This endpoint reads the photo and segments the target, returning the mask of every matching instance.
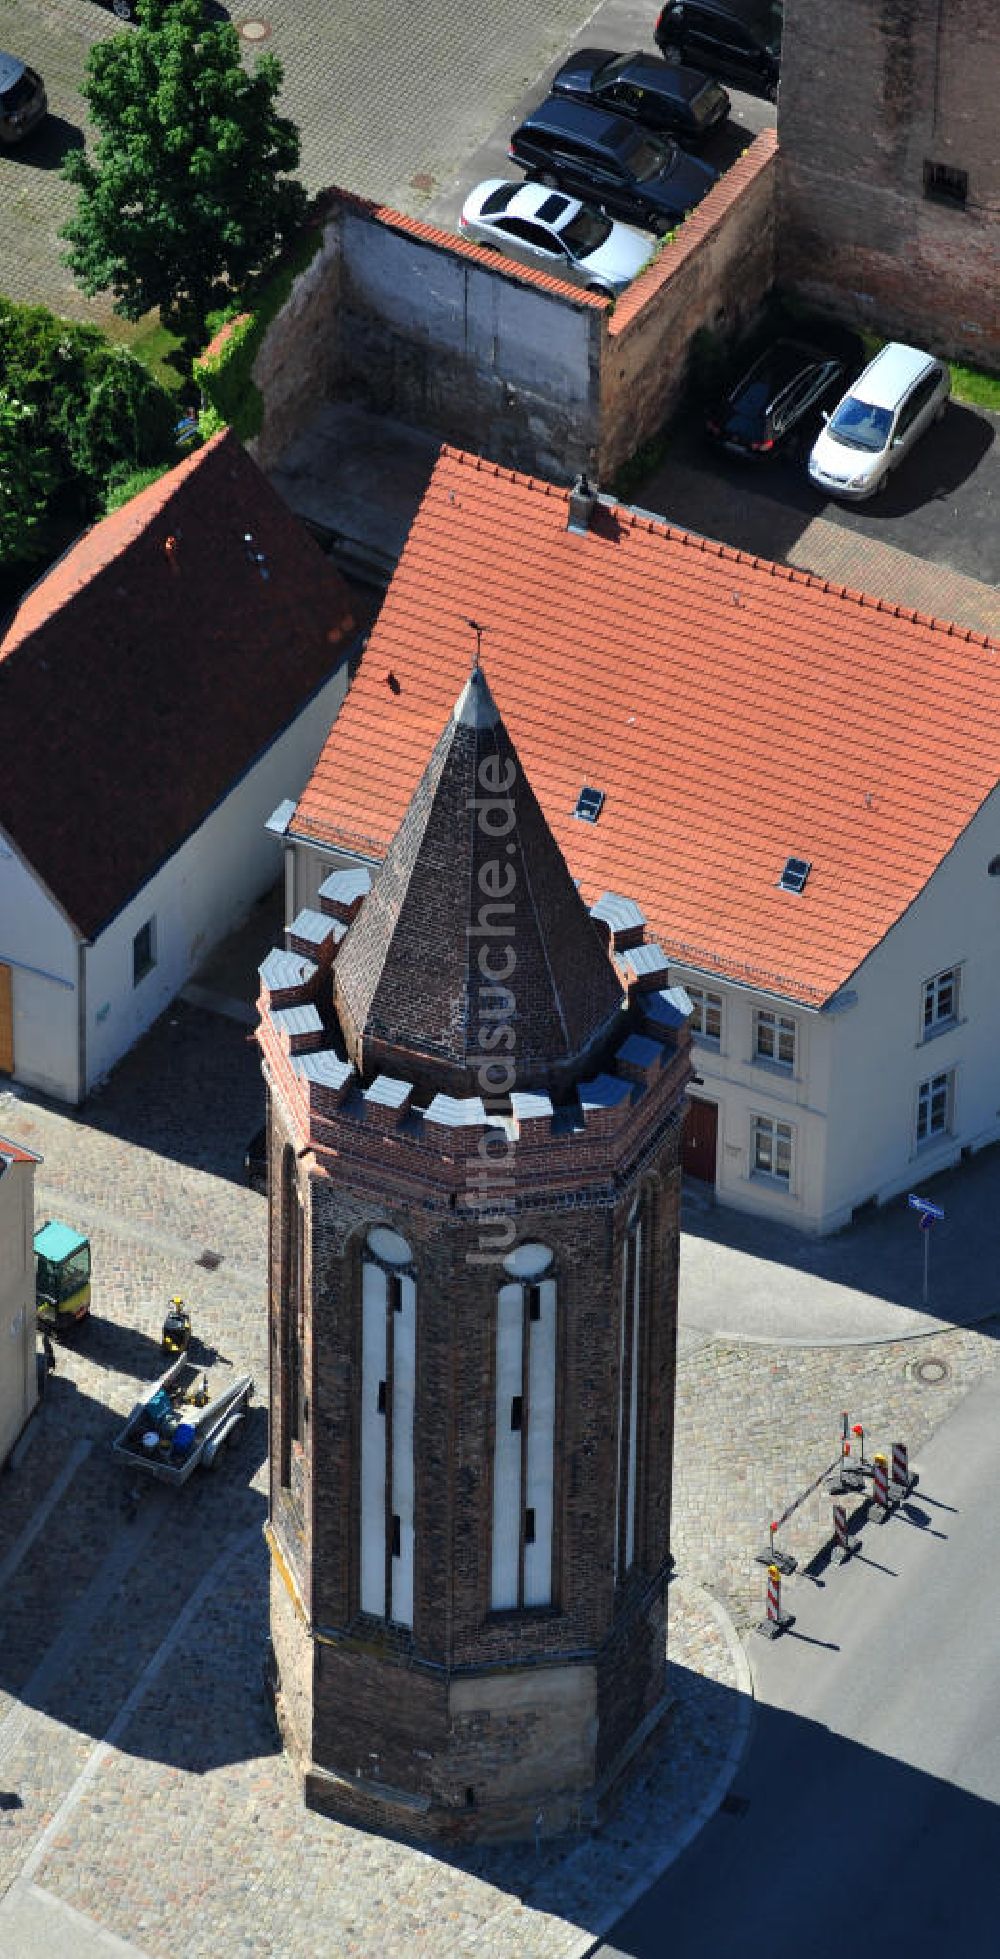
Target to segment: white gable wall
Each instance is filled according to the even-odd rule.
[[[11,966],[15,1079],[44,1092],[70,1100],[78,1099],[78,1034],[77,1011],[78,941],[69,923],[22,860],[0,838],[0,963]]]
[[[958,1159],[963,1148],[977,1148],[1000,1137],[1000,880],[987,874],[988,861],[1000,854],[1000,792],[995,790],[913,905],[848,983],[859,999],[837,1020],[837,1065],[832,1076],[829,1119],[830,1145],[824,1208],[827,1229],[846,1220],[855,1206],[874,1196],[881,1200],[913,1187]],[[954,1092],[949,1133],[918,1145],[915,1138],[918,1087],[933,1076],[954,1074]],[[956,964],[960,969],[957,1022],[923,1038],[923,982]]]

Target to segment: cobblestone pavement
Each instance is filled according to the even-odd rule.
[[[265,1478],[265,1202],[237,1181],[243,1147],[261,1119],[256,1054],[240,1024],[178,1002],[81,1115],[14,1093],[0,1098],[0,1128],[42,1152],[38,1203],[92,1232],[95,1260],[94,1322],[74,1348],[61,1347],[46,1402],[0,1507],[0,1785],[19,1794],[22,1808],[0,1811],[0,1931],[31,1901],[43,1901],[47,1955],[79,1951],[80,1914],[150,1959],[245,1953],[284,1959],[467,1953],[561,1959],[580,1954],[718,1804],[739,1753],[749,1711],[745,1657],[713,1595],[742,1629],[759,1616],[763,1573],[751,1560],[768,1524],[835,1456],[843,1407],[866,1424],[868,1450],[902,1436],[914,1450],[999,1353],[994,1324],[866,1350],[774,1349],[708,1342],[683,1356],[679,1374],[669,1720],[642,1759],[615,1816],[595,1837],[436,1856],[307,1814],[275,1733],[261,1675],[266,1633]],[[182,1492],[145,1489],[133,1520],[122,1505],[126,1484],[107,1447],[123,1415],[160,1368],[158,1337],[165,1299],[179,1289],[218,1365],[252,1369],[259,1401],[212,1476],[201,1474]],[[829,1498],[815,1496],[796,1511],[780,1541],[805,1562],[820,1550],[829,1528]],[[939,1385],[924,1385],[913,1369],[929,1356],[944,1364]],[[205,1248],[223,1254],[212,1273],[195,1262]]]
[[[228,8],[235,26],[262,19],[270,30],[265,39],[244,42],[248,61],[261,52],[275,53],[284,67],[283,110],[295,120],[302,138],[300,176],[311,193],[336,183],[418,214],[441,182],[450,182],[468,155],[594,11],[587,0],[551,0],[542,10],[530,0],[504,0],[488,9],[465,7],[457,0],[427,0],[406,6],[403,32],[398,9],[376,0],[358,0],[349,8],[332,6],[329,0],[269,0],[266,8]],[[82,141],[88,125],[80,89],[89,47],[120,30],[112,14],[92,0],[0,0],[0,46],[36,66],[45,80],[51,113],[48,123],[22,145],[0,153],[0,291],[15,299],[45,304],[62,313],[106,323],[111,307],[105,298],[87,301],[60,262],[59,231],[72,211],[76,193],[58,175],[64,154]]]

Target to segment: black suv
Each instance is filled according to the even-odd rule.
[[[533,178],[600,205],[610,214],[658,232],[670,230],[712,188],[718,174],[707,164],[684,153],[671,139],[657,136],[618,115],[573,100],[550,95],[511,136],[508,155]]]
[[[782,0],[666,0],[654,29],[654,39],[664,56],[693,64],[712,75],[721,74],[753,90],[760,90],[775,100],[779,76],[783,11]]]

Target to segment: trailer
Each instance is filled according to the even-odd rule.
[[[209,1375],[184,1352],[161,1377],[147,1397],[134,1405],[124,1427],[111,1446],[114,1457],[131,1468],[178,1487],[184,1484],[199,1465],[209,1469],[227,1438],[245,1416],[254,1391],[252,1375],[238,1375],[220,1391],[213,1393]]]

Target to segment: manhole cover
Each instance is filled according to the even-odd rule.
[[[913,1364],[912,1376],[925,1385],[938,1385],[950,1376],[950,1367],[942,1358],[929,1356]]]
[[[241,38],[252,43],[259,43],[270,37],[272,32],[272,27],[269,21],[258,19],[252,19],[241,23],[237,30]]]
[[[196,1265],[208,1271],[215,1271],[221,1265],[223,1256],[211,1250],[206,1249],[195,1261]]]
[[[434,189],[436,180],[430,173],[422,172],[417,172],[410,180],[411,187],[419,192],[429,193]]]

